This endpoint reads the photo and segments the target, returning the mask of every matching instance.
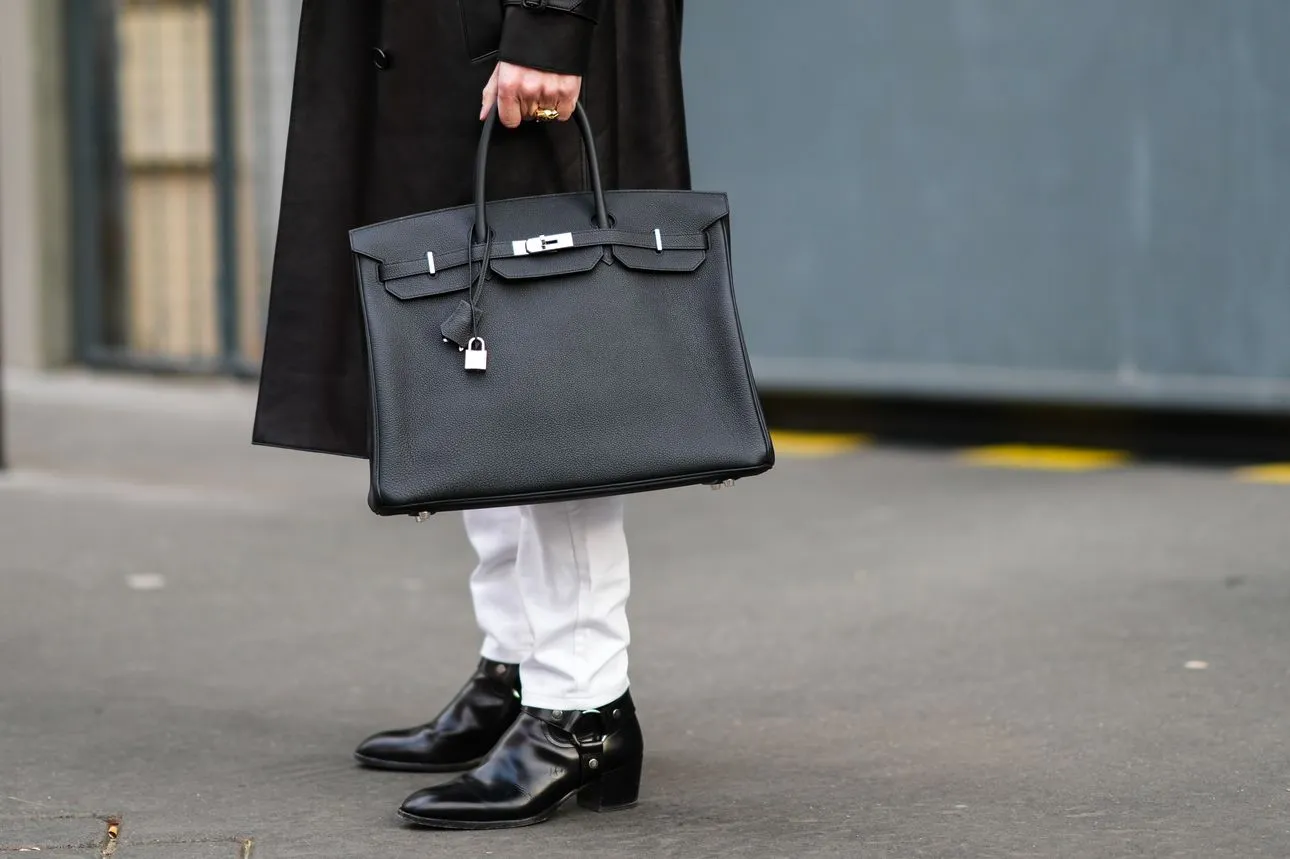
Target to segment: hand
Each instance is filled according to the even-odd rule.
[[[538,109],[553,108],[559,111],[559,120],[564,121],[571,117],[578,99],[582,81],[581,77],[537,70],[500,61],[496,67],[484,91],[480,119],[485,119],[493,105],[497,105],[502,124],[511,129],[518,127],[523,120],[530,119]]]

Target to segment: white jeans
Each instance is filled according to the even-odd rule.
[[[629,629],[625,609],[630,590],[629,567],[621,497],[470,511],[464,514],[467,534],[480,559],[470,579],[476,619],[485,636],[481,655],[496,662],[519,663],[523,704],[548,709],[587,709],[613,702],[627,690]]]

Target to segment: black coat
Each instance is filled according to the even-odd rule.
[[[366,457],[369,404],[361,318],[347,231],[367,223],[469,203],[482,91],[497,61],[584,75],[583,100],[593,124],[607,188],[687,188],[689,179],[680,75],[681,0],[473,0],[304,0],[292,104],[280,222],[273,271],[254,443]],[[489,163],[490,197],[499,198],[582,189],[584,164],[576,128],[570,123],[525,124],[520,130],[496,133]]]

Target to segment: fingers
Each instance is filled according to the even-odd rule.
[[[519,126],[525,115],[523,106],[518,96],[507,93],[505,89],[499,85],[498,108],[499,119],[505,127],[513,129]]]
[[[500,121],[508,128],[516,128],[525,117],[525,99],[531,86],[528,76],[530,70],[507,63],[499,63],[496,71],[498,83],[497,90],[497,100]]]
[[[482,103],[480,117],[481,122],[487,118],[488,114],[492,108],[497,102],[499,68],[495,67],[493,72],[482,94]]]
[[[562,90],[556,105],[559,112],[559,117],[560,121],[566,121],[571,118],[574,112],[580,93],[581,78],[575,77],[571,79],[575,82],[572,87]]]
[[[501,121],[507,128],[516,128],[523,120],[532,118],[538,110],[553,108],[558,109],[560,120],[566,120],[572,115],[581,87],[581,77],[546,72],[505,63],[499,63],[495,73],[496,84],[495,95]],[[484,96],[488,99],[488,89]]]

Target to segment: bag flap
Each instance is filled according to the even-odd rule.
[[[661,252],[654,250],[631,247],[617,247],[613,249],[614,259],[632,269],[663,272],[695,272],[706,258],[707,250],[665,250]]]
[[[387,292],[399,299],[408,300],[423,298],[467,290],[469,286],[469,279],[466,265],[432,275],[425,273],[385,281],[384,286]]]
[[[527,279],[569,275],[590,271],[599,263],[605,253],[602,246],[578,247],[544,253],[491,260],[490,267],[492,272],[506,279]]]
[[[659,236],[664,247],[660,253],[652,239],[625,246],[617,243],[557,249],[517,256],[495,256],[490,262],[490,270],[501,278],[516,280],[569,275],[594,270],[609,246],[613,258],[635,271],[687,272],[696,270],[706,257],[706,231],[729,214],[728,200],[724,194],[686,191],[614,191],[606,194],[606,203],[614,223],[611,232],[646,237]],[[473,229],[474,207],[464,206],[391,220],[352,230],[350,236],[352,252],[376,261],[385,290],[404,301],[468,289],[467,253]],[[590,195],[579,193],[498,201],[488,204],[489,227],[496,247],[506,248],[518,242],[563,231],[582,234],[594,230]],[[669,240],[683,246],[668,248]]]

